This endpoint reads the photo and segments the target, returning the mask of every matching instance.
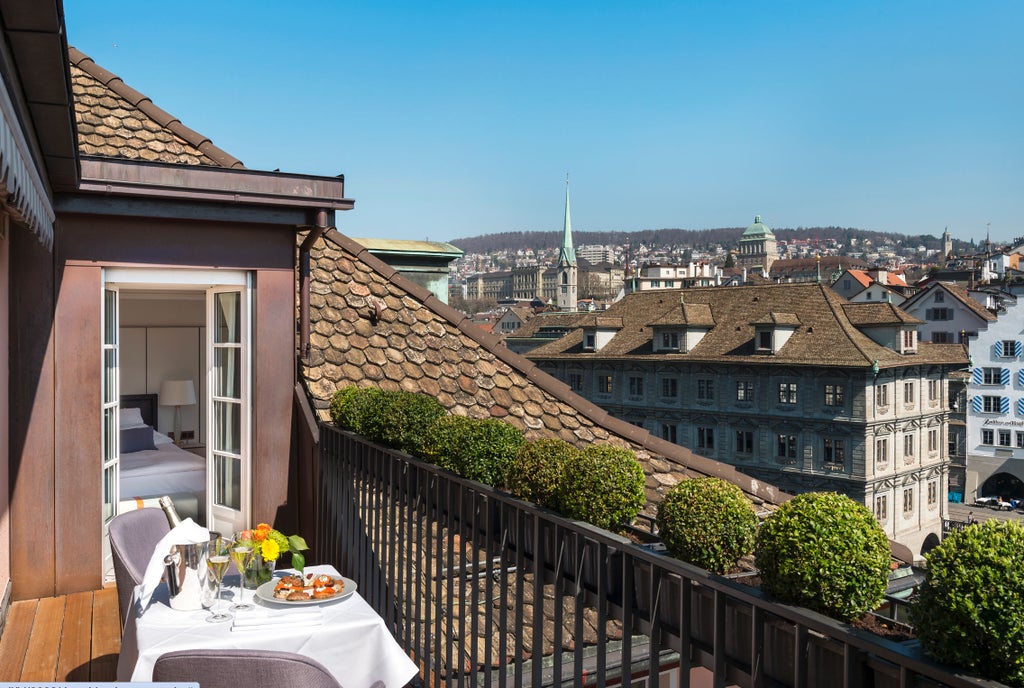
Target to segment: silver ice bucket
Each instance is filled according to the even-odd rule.
[[[193,544],[181,544],[172,546],[171,553],[165,557],[165,576],[169,594],[169,603],[172,609],[188,611],[202,609],[206,594],[208,573],[207,562],[208,542]]]

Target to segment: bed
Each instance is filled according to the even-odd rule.
[[[181,518],[191,517],[200,524],[205,523],[206,481],[206,459],[177,447],[170,438],[154,429],[158,403],[156,394],[126,395],[121,397],[120,476],[120,497],[119,512],[149,506],[158,506],[158,499],[164,495],[170,495]]]

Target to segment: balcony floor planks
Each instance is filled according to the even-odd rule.
[[[98,591],[78,593],[61,597],[13,602],[0,642],[0,681],[82,682],[86,681],[113,682],[116,678],[116,666],[120,643],[116,588],[110,587]]]

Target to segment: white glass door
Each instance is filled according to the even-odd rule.
[[[103,288],[101,316],[102,347],[102,440],[101,463],[102,486],[103,550],[103,571],[112,570],[113,563],[109,545],[108,528],[110,522],[116,513],[119,500],[119,334],[118,302],[119,294],[117,288],[108,285]]]
[[[208,388],[210,392],[207,408],[209,433],[207,445],[208,502],[209,528],[225,534],[247,527],[250,508],[250,415],[249,411],[250,385],[250,308],[248,287],[212,287],[207,292]]]

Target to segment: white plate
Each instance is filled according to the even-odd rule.
[[[340,576],[343,583],[342,592],[331,597],[322,599],[294,600],[287,600],[274,597],[274,591],[279,580],[275,578],[261,585],[256,589],[255,594],[260,599],[270,603],[279,604],[287,606],[296,606],[313,605],[326,603],[330,603],[349,598],[357,589],[357,585],[355,581],[346,577]]]

